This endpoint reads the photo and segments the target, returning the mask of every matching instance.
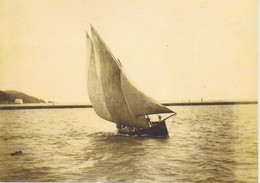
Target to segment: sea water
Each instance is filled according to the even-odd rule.
[[[169,107],[178,113],[170,129],[170,135],[169,139],[150,138],[130,136],[118,136],[115,124],[103,120],[96,115],[92,108],[70,109],[42,109],[20,110],[0,110],[0,181],[18,182],[44,182],[48,181],[65,182],[168,182],[258,182],[258,176],[258,112],[257,105],[215,105],[210,106],[175,106]],[[9,154],[21,150],[22,154],[15,156]]]

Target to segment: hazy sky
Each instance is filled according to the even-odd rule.
[[[258,70],[257,29],[257,0],[123,0],[63,0],[58,1],[52,0],[0,0],[0,90],[15,89],[46,100],[53,100],[57,102],[89,102],[86,86],[86,44],[85,31],[90,32],[89,22],[95,27],[116,58],[120,59],[129,78],[135,86],[148,95],[162,102],[182,100],[197,100],[201,98],[205,100],[242,99],[257,99],[258,80],[257,75]]]

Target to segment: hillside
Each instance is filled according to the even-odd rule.
[[[35,97],[31,96],[28,95],[18,91],[13,90],[9,90],[3,91],[0,90],[0,104],[13,104],[16,98],[17,99],[22,99],[23,101],[23,103],[45,103],[44,101]]]

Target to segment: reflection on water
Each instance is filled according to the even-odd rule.
[[[68,182],[72,181],[103,182],[239,182],[257,182],[257,105],[234,105],[232,106],[184,106],[172,107],[178,114],[171,129],[170,138],[166,139],[122,136],[117,135],[115,125],[98,118],[92,109],[50,109],[32,110],[0,111],[0,181],[51,181]],[[10,156],[10,153],[21,150],[24,152],[21,156]]]

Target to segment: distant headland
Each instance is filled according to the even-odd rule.
[[[41,99],[35,98],[37,97],[30,96],[24,93],[15,90],[11,90],[1,91],[0,89],[0,104],[20,104],[37,103],[45,103],[45,101]]]

